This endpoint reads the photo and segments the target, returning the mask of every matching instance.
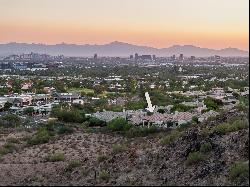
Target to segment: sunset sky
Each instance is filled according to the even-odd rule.
[[[177,44],[182,45],[187,44],[218,49],[228,47],[236,47],[241,49],[248,50],[249,30],[249,0],[0,0],[0,43],[16,42],[39,43],[54,44],[63,42],[67,43],[86,44],[102,44],[109,43],[113,41],[120,41],[135,44],[151,46],[159,48],[166,47]]]

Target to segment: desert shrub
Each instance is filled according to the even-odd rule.
[[[187,122],[182,124],[176,129],[179,131],[183,131],[190,127],[192,124],[191,122]]]
[[[200,148],[200,152],[205,153],[207,153],[211,151],[212,150],[212,146],[211,143],[206,143],[202,144]]]
[[[207,118],[206,121],[209,122],[216,120],[218,117],[216,116],[211,116]]]
[[[35,111],[33,107],[28,107],[24,109],[23,113],[27,115],[32,115]]]
[[[8,152],[10,151],[3,147],[0,147],[0,156],[3,155],[10,153]]]
[[[81,128],[84,129],[88,128],[90,123],[89,121],[86,121],[81,124],[80,125]]]
[[[222,133],[220,134],[225,134],[227,132],[228,124],[227,123],[224,123],[220,124],[216,126],[215,126],[214,130],[217,132]]]
[[[0,118],[0,126],[6,128],[10,128],[17,127],[21,125],[21,119],[16,115],[12,114],[9,114],[5,115],[1,117]]]
[[[72,171],[73,169],[78,167],[81,166],[81,162],[78,160],[73,160],[69,162],[66,168],[66,171]]]
[[[127,131],[126,130],[126,134],[125,132],[126,136],[131,138],[134,137],[146,136],[150,134],[152,134],[158,132],[158,129],[154,126],[148,127],[150,128],[144,127],[135,127],[135,126],[131,128]]]
[[[104,161],[108,159],[109,158],[105,155],[98,155],[97,160],[99,163]]]
[[[243,119],[241,120],[240,119],[233,121],[232,124],[230,124],[229,128],[228,126],[228,131],[231,132],[243,129],[248,127],[248,121],[247,119]]]
[[[94,117],[90,117],[88,120],[89,124],[90,127],[97,126],[105,126],[105,122],[99,119]]]
[[[9,142],[5,143],[2,147],[1,149],[0,147],[0,155],[4,155],[10,153],[12,153],[15,149],[16,151],[16,146],[12,143]]]
[[[118,118],[114,119],[109,122],[108,121],[107,127],[109,130],[114,131],[125,131],[129,130],[132,126],[131,124],[127,123],[127,121],[123,118]]]
[[[248,125],[248,120],[246,119],[236,119],[236,120],[229,122],[231,123],[226,123],[220,124],[214,127],[214,131],[216,131],[222,134],[227,134],[225,133],[237,131],[245,128],[248,128],[249,124]]]
[[[17,138],[11,137],[9,139],[8,137],[6,141],[10,143],[20,143],[20,142]]]
[[[229,176],[230,180],[237,182],[243,182],[249,180],[249,165],[250,164],[241,162],[237,162],[235,163],[230,167],[229,172]]]
[[[124,145],[118,144],[114,144],[116,145],[113,145],[112,149],[112,153],[115,154],[117,154],[123,152],[127,150],[127,147]]]
[[[106,181],[108,181],[110,177],[110,175],[107,171],[103,170],[102,170],[99,175],[100,179]]]
[[[82,110],[84,109],[84,106],[81,104],[77,103],[73,103],[72,106],[73,109]]]
[[[221,100],[216,99],[209,97],[207,97],[204,99],[204,103],[208,109],[213,110],[218,110],[220,106],[224,105],[223,104]]]
[[[167,134],[167,136],[162,138],[161,141],[162,144],[165,145],[169,144],[180,137],[182,133],[176,130],[172,130],[168,136]]]
[[[74,132],[72,131],[74,131],[72,127],[69,126],[71,125],[60,123],[62,122],[53,121],[51,121],[44,125],[44,126],[46,129],[47,130],[52,134],[56,133],[59,134],[70,134]]]
[[[203,160],[203,158],[200,152],[191,152],[193,153],[189,153],[189,154],[186,161],[186,165],[192,165],[197,163]]]
[[[28,139],[27,143],[30,145],[35,145],[39,144],[48,143],[52,136],[52,135],[47,129],[43,128],[39,129],[38,130],[32,137]]]
[[[73,133],[73,129],[69,127],[64,125],[64,126],[59,127],[58,130],[58,134],[69,134]]]
[[[57,119],[64,122],[81,123],[85,121],[85,114],[82,110],[78,110],[76,109],[70,110],[62,109],[62,110],[59,108],[53,108],[51,114],[52,118],[53,117],[59,118]]]
[[[64,153],[54,153],[56,154],[51,154],[46,157],[46,161],[50,162],[54,162],[63,161],[65,160],[65,156]]]
[[[210,134],[210,130],[209,129],[205,127],[206,128],[202,128],[201,132],[201,136],[206,137]]]
[[[198,117],[197,116],[193,116],[192,118],[192,122],[197,124],[199,121],[198,122]]]

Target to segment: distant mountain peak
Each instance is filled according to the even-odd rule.
[[[13,42],[6,44],[0,44],[0,55],[20,54],[33,52],[38,53],[45,53],[52,55],[58,55],[62,54],[66,56],[92,56],[96,53],[100,56],[128,56],[135,53],[142,54],[149,54],[159,56],[171,56],[174,54],[179,54],[181,53],[185,56],[211,56],[215,55],[226,56],[244,56],[246,57],[250,54],[246,51],[235,48],[230,47],[218,50],[216,49],[203,48],[192,45],[174,45],[170,47],[166,48],[160,48],[160,49],[152,47],[144,46],[137,45],[119,41],[114,41],[107,44],[100,45],[96,44],[66,44],[64,41],[60,44],[49,45],[43,44],[35,44],[19,43]]]
[[[118,41],[114,41],[108,44],[111,45],[131,45],[131,44],[123,42]]]

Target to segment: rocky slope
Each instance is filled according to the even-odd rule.
[[[12,153],[6,154],[1,158],[0,165],[0,185],[167,185],[249,185],[248,180],[236,181],[230,179],[230,167],[236,162],[240,161],[244,163],[248,163],[249,157],[248,151],[249,147],[249,128],[238,130],[224,134],[216,132],[211,132],[204,134],[204,123],[184,130],[181,136],[167,144],[162,143],[162,137],[167,136],[169,132],[156,134],[145,137],[127,138],[119,134],[97,133],[83,132],[79,128],[74,134],[59,136],[47,143],[28,147],[25,143],[25,137],[31,133],[27,132],[2,132],[0,139],[0,148],[4,143],[9,137],[14,137],[20,141],[15,143],[18,148]],[[186,164],[190,153],[199,151],[204,143],[208,143],[212,146],[211,150],[202,154],[202,159],[190,165]],[[65,157],[62,161],[52,162],[47,159],[48,156],[58,152],[63,153]],[[212,122],[208,125],[212,128],[217,122]]]

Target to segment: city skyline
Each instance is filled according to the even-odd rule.
[[[138,0],[134,1],[130,0],[125,1],[117,0],[105,0],[101,1],[95,0],[75,0],[71,1],[67,0],[42,0],[0,0],[0,19],[0,29],[1,27],[0,43],[17,42],[55,44],[64,42],[78,44],[105,44],[114,41],[118,41],[125,42],[137,45],[150,46],[157,48],[169,47],[173,45],[193,45],[208,48],[218,49],[230,47],[237,48],[248,51],[249,19],[248,15],[249,11],[249,1],[245,0],[205,0],[201,1],[195,0],[186,1],[182,0],[173,1],[167,0]]]

